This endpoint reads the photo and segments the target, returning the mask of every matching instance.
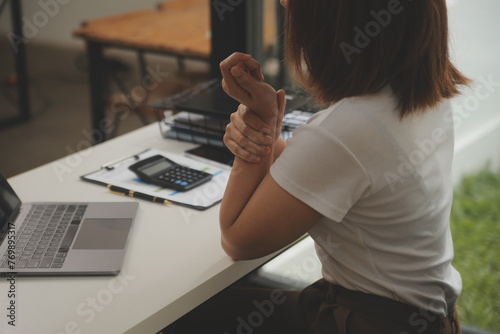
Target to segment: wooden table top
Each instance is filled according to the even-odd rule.
[[[81,27],[74,32],[75,36],[99,43],[136,49],[178,54],[200,58],[209,58],[211,46],[210,41],[210,28],[209,1],[195,1],[183,0],[160,4],[156,10],[147,9],[91,20],[83,23]]]
[[[211,50],[210,21],[210,2],[197,0],[181,0],[164,2],[158,5],[157,9],[145,9],[87,21],[72,34],[88,41],[98,42],[104,44],[140,50],[174,54],[209,60]],[[275,19],[273,1],[265,1],[265,44],[270,45],[276,41],[276,27],[273,21]]]

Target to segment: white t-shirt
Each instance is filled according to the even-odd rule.
[[[454,140],[451,104],[447,101],[424,113],[400,119],[396,109],[397,100],[389,85],[375,94],[345,99],[314,115],[309,122],[296,130],[287,147],[271,168],[271,175],[280,186],[324,216],[308,233],[316,241],[316,249],[323,266],[323,276],[328,281],[346,288],[386,297],[443,315],[451,311],[461,291],[461,275],[452,267],[453,247],[449,224],[449,217],[453,191],[451,174]]]

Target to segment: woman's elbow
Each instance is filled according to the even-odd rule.
[[[236,261],[240,260],[239,259],[237,255],[233,250],[232,248],[228,246],[228,244],[223,240],[225,239],[221,239],[221,245],[226,254],[233,260]]]
[[[240,243],[235,242],[231,242],[223,237],[221,240],[221,244],[223,249],[228,256],[235,261],[242,260],[251,260],[260,257],[260,256],[254,253],[251,248],[242,247]]]

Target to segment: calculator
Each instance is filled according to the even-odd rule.
[[[142,181],[163,187],[179,191],[186,191],[194,188],[210,180],[213,176],[212,174],[181,165],[161,155],[156,155],[140,161],[128,167],[142,180]]]

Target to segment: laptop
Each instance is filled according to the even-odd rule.
[[[239,106],[239,102],[230,97],[223,89],[221,83],[221,79],[217,78],[200,85],[202,88],[194,89],[194,91],[178,101],[173,101],[176,110],[197,113],[204,115],[225,119],[229,117],[231,113],[235,112]],[[311,103],[310,98],[302,93],[293,93],[286,96],[287,104],[285,108],[285,114],[305,107]],[[151,107],[158,109],[170,109],[172,102],[170,98],[150,104]]]
[[[196,94],[187,99],[175,104],[176,109],[180,111],[185,111],[198,113],[211,116],[226,118],[232,113],[236,111],[240,103],[225,93],[221,85],[221,80],[217,80],[205,91]]]
[[[36,202],[22,203],[4,176],[0,173],[0,275],[8,275],[14,272],[18,275],[117,275],[122,267],[126,247],[139,204],[135,202]]]

